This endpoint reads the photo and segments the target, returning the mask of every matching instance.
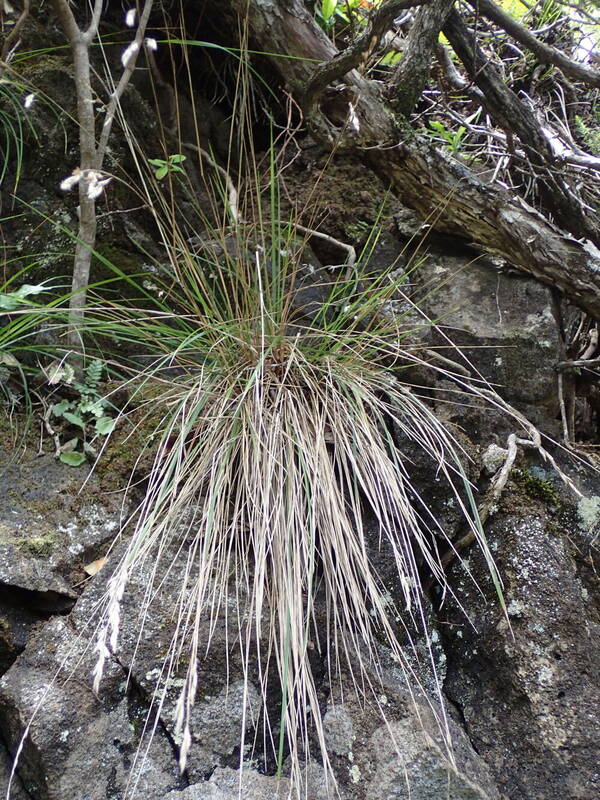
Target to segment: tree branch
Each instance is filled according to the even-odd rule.
[[[429,75],[440,32],[450,11],[454,4],[454,0],[432,0],[430,4],[418,10],[414,24],[410,30],[406,46],[403,52],[402,58],[391,81],[398,93],[394,104],[397,111],[407,117],[412,113],[426,85]]]
[[[0,60],[6,61],[10,54],[13,43],[17,43],[20,32],[29,15],[30,9],[30,0],[24,0],[22,10],[12,29],[6,38],[1,49]]]
[[[73,53],[74,70],[77,104],[77,120],[79,128],[79,167],[82,172],[95,169],[96,163],[95,123],[89,54],[89,43],[78,25],[67,0],[52,0],[55,10],[68,39]],[[75,251],[70,303],[69,345],[76,349],[79,345],[79,321],[84,312],[86,300],[86,289],[89,279],[92,250],[95,244],[97,227],[94,198],[88,195],[89,185],[83,180],[79,180],[79,227]]]
[[[67,0],[52,0],[53,6],[65,33],[70,43],[72,43],[77,40],[82,36],[82,32],[79,27]]]
[[[516,133],[520,140],[536,172],[545,206],[555,217],[558,223],[575,236],[588,238],[599,243],[597,226],[587,219],[579,203],[573,198],[563,180],[555,162],[555,157],[549,142],[532,112],[505,83],[498,71],[478,45],[476,38],[467,28],[457,11],[451,10],[443,30],[451,45],[463,64],[469,76],[483,92],[487,110],[507,133]]]
[[[354,148],[400,199],[425,219],[436,209],[433,227],[438,231],[460,236],[484,250],[495,254],[545,283],[561,290],[593,316],[600,317],[600,251],[592,245],[569,236],[519,198],[499,187],[485,184],[470,170],[436,150],[417,137],[407,128],[400,129],[397,120],[368,80],[356,75],[348,80],[357,87],[356,112],[361,121],[360,137]],[[222,0],[240,19],[248,22],[252,36],[262,52],[274,54],[270,61],[271,67],[279,72],[286,84],[300,93],[310,77],[310,59],[322,60],[330,45],[301,0],[265,0],[249,5],[247,0]],[[283,52],[290,58],[276,57]]]
[[[95,0],[92,14],[92,18],[87,29],[83,34],[83,38],[87,44],[91,43],[97,34],[103,5],[103,0]]]
[[[501,9],[491,0],[467,0],[473,9],[499,26],[514,39],[531,51],[542,64],[551,64],[560,68],[565,75],[600,89],[600,72],[591,69],[570,59],[558,49],[541,41],[533,34]]]
[[[153,0],[146,0],[138,25],[135,37],[130,47],[135,46],[130,57],[124,66],[124,70],[118,83],[111,95],[106,111],[97,149],[96,162],[97,169],[101,169],[114,119],[120,100],[133,74],[142,45],[153,4]]]
[[[316,68],[302,98],[301,103],[307,115],[309,115],[319,95],[329,84],[345,75],[360,65],[366,54],[376,47],[384,33],[388,30],[397,14],[401,11],[413,7],[426,4],[433,0],[388,0],[370,14],[363,33],[355,42],[326,63]]]
[[[72,49],[77,102],[77,120],[79,128],[80,171],[82,175],[91,176],[101,170],[111,129],[119,102],[133,72],[152,6],[152,0],[146,0],[134,41],[137,46],[131,57],[124,65],[124,72],[109,101],[99,142],[96,146],[96,128],[91,80],[90,46],[97,34],[103,5],[102,0],[95,0],[90,24],[85,32],[81,30],[69,5],[69,0],[53,0],[53,5]],[[79,344],[79,326],[86,304],[86,292],[89,281],[92,255],[96,243],[97,223],[95,197],[91,190],[91,184],[82,178],[79,182],[79,226],[75,252],[70,303],[69,344],[76,349]]]

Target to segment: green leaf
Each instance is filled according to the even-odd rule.
[[[78,381],[74,381],[70,384],[75,391],[76,391],[82,396],[88,397],[94,390],[90,388],[87,384]]]
[[[72,413],[68,411],[64,411],[62,415],[64,419],[71,423],[80,427],[83,429],[85,426],[83,419],[78,415]]]
[[[103,364],[99,359],[94,359],[87,368],[85,372],[87,386],[91,388],[96,386],[101,380],[103,368]]]
[[[148,163],[153,166],[156,167],[160,167],[165,165],[166,163],[164,159],[148,159]]]
[[[163,165],[163,166],[156,170],[155,175],[156,179],[159,180],[163,179],[167,174],[169,170],[167,165]]]
[[[169,160],[171,164],[176,164],[181,163],[186,160],[186,156],[182,154],[177,154],[169,156]]]
[[[104,408],[105,402],[101,399],[93,399],[79,404],[79,409],[80,414],[91,414],[96,417],[102,417],[104,413]]]
[[[23,284],[20,288],[10,294],[18,297],[19,299],[23,299],[28,296],[38,294],[46,290],[46,286],[44,284],[36,285]]]
[[[59,417],[64,416],[65,412],[74,407],[74,405],[71,401],[63,400],[58,403],[52,405],[52,414]]]
[[[60,454],[59,459],[62,463],[75,467],[79,466],[86,461],[86,457],[83,453],[79,452],[65,452]]]
[[[96,431],[101,435],[107,435],[112,432],[115,424],[116,420],[109,417],[101,417],[96,420],[95,427]]]
[[[8,293],[0,293],[0,309],[7,311],[11,311],[23,305],[25,298],[31,295],[38,294],[47,290],[47,288],[44,284],[34,285],[24,284],[18,289]]]
[[[380,64],[384,66],[395,66],[402,59],[403,53],[391,50],[384,55],[380,61]]]
[[[14,298],[11,294],[0,293],[0,309],[4,311],[11,311],[16,309],[19,305],[19,301]]]
[[[337,4],[337,0],[323,0],[321,12],[323,17],[325,21],[329,21],[335,11]]]

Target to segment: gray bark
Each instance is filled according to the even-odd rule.
[[[146,0],[134,40],[138,48],[125,66],[121,77],[108,102],[98,144],[96,140],[96,125],[92,84],[92,70],[89,51],[93,41],[97,35],[103,6],[102,0],[95,0],[90,24],[86,30],[80,28],[67,0],[53,0],[54,9],[71,47],[73,55],[74,74],[77,102],[77,120],[79,128],[79,142],[80,170],[85,173],[102,169],[113,121],[122,95],[133,73],[138,53],[141,47],[154,0]],[[93,253],[96,242],[97,228],[96,204],[94,198],[89,196],[89,184],[84,180],[79,181],[79,227],[75,251],[70,303],[69,344],[74,349],[79,349],[79,324],[84,315]]]
[[[400,63],[393,77],[393,83],[397,90],[397,96],[394,104],[397,111],[407,117],[414,109],[427,83],[439,36],[448,15],[454,5],[454,0],[433,0],[430,4],[418,11],[415,21],[409,33],[407,44]]]

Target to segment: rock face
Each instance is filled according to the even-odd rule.
[[[261,703],[255,675],[244,678],[243,665],[233,647],[228,650],[225,626],[217,622],[211,654],[203,665],[201,686],[193,717],[193,744],[184,776],[179,776],[177,762],[180,741],[174,730],[173,719],[180,681],[177,675],[161,682],[174,623],[171,612],[177,602],[179,556],[174,555],[173,568],[161,586],[161,605],[148,618],[142,632],[135,609],[143,606],[153,564],[147,563],[128,590],[123,608],[118,657],[107,662],[99,697],[91,689],[94,662],[92,611],[101,599],[110,570],[101,571],[79,599],[69,617],[53,617],[30,637],[27,646],[0,681],[0,729],[12,752],[16,751],[26,726],[29,730],[18,763],[18,777],[34,800],[116,800],[124,797],[153,799],[237,798],[239,784],[240,736],[245,719],[247,741],[254,739],[253,720],[258,719]],[[398,669],[387,669],[377,705],[385,704],[386,726],[372,700],[364,708],[347,676],[344,702],[330,702],[324,723],[333,768],[339,782],[339,796],[348,800],[374,800],[381,797],[410,798],[418,788],[419,796],[432,799],[449,786],[456,800],[497,800],[498,796],[488,771],[458,727],[451,723],[453,748],[450,752],[429,709],[412,698]],[[260,798],[296,796],[289,779],[260,775],[247,766],[243,782],[245,796]],[[315,762],[305,769],[308,797],[324,800],[337,796]],[[147,716],[154,691],[159,691],[159,706]],[[152,737],[144,737],[146,721],[154,731]],[[232,596],[229,615],[236,609]]]
[[[504,272],[492,262],[481,259],[466,265],[464,257],[453,257],[434,252],[417,271],[419,281],[432,289],[423,304],[423,309],[430,319],[437,321],[439,332],[434,332],[432,345],[444,348],[441,352],[453,359],[460,353],[460,361],[474,366],[473,374],[479,373],[498,390],[502,397],[521,411],[536,425],[541,425],[550,433],[558,410],[556,392],[556,363],[560,360],[559,333],[553,310],[552,296],[548,288],[524,276]],[[454,351],[448,349],[449,342],[455,347]]]
[[[324,717],[328,752],[332,756],[341,796],[350,800],[376,800],[380,798],[437,800],[447,795],[458,800],[498,800],[499,796],[486,765],[476,754],[462,731],[451,720],[445,732],[426,706],[411,699],[407,693],[398,690],[398,682],[387,679],[384,699],[387,722],[383,725],[381,715],[376,709],[364,707],[358,700],[350,700],[341,705],[333,705]]]
[[[10,473],[3,486],[12,501],[3,507],[6,541],[12,545],[11,558],[4,561],[2,579],[7,593],[19,591],[39,600],[45,584],[52,587],[58,606],[29,604],[28,618],[12,622],[12,638],[2,654],[7,668],[0,682],[0,731],[11,753],[19,751],[24,730],[28,731],[19,755],[13,791],[18,800],[21,784],[33,800],[83,800],[237,798],[242,726],[248,747],[243,788],[249,797],[289,797],[292,786],[289,779],[259,774],[251,763],[262,703],[257,671],[246,672],[238,648],[231,644],[224,617],[215,622],[211,652],[202,664],[202,678],[192,721],[193,741],[184,775],[178,775],[179,740],[174,727],[175,707],[182,681],[177,669],[167,680],[162,679],[175,623],[172,611],[178,605],[179,577],[187,559],[175,542],[170,571],[160,585],[161,602],[147,615],[144,608],[154,566],[150,558],[133,577],[124,599],[117,657],[107,662],[98,697],[92,690],[92,675],[96,659],[94,647],[94,611],[101,603],[112,568],[120,560],[121,544],[79,597],[76,589],[85,563],[105,551],[112,539],[121,508],[100,490],[106,480],[101,471],[90,478],[82,495],[75,494],[85,470],[75,471],[41,459],[19,466],[34,478],[35,496]],[[424,798],[433,797],[449,786],[457,799],[497,800],[498,796],[489,773],[458,726],[450,722],[454,749],[450,752],[438,725],[422,700],[412,699],[403,673],[391,664],[382,675],[381,694],[363,706],[348,675],[337,688],[321,684],[325,705],[325,733],[341,797],[347,800],[369,800],[386,796],[408,799],[417,789]],[[316,762],[305,767],[306,790],[314,800],[329,800],[337,795]],[[45,542],[44,558],[27,544],[32,536]],[[233,617],[238,601],[233,593],[224,612]],[[427,653],[420,668],[427,677]],[[375,705],[385,709],[387,726]],[[261,761],[259,746],[253,756]]]
[[[390,665],[383,668],[381,694],[365,704],[355,696],[349,676],[330,690],[324,717],[324,732],[342,800],[366,800],[450,797],[454,800],[591,800],[598,795],[597,752],[599,719],[597,593],[584,558],[581,570],[572,553],[587,553],[599,518],[600,503],[589,500],[566,510],[555,510],[554,496],[545,483],[548,502],[518,494],[524,483],[516,484],[488,528],[489,542],[504,580],[507,616],[503,614],[479,555],[453,567],[455,596],[443,626],[443,660],[447,659],[445,688],[451,749],[422,696],[411,697],[405,677]],[[194,719],[194,741],[186,773],[178,775],[178,744],[172,724],[177,685],[167,688],[151,742],[143,743],[142,731],[172,631],[171,613],[177,588],[176,569],[163,586],[163,613],[148,620],[141,638],[133,609],[143,603],[149,573],[140,573],[126,599],[118,660],[109,661],[99,697],[90,689],[95,656],[90,646],[89,613],[101,598],[109,572],[97,574],[68,616],[53,616],[42,626],[34,626],[24,650],[0,681],[0,723],[3,739],[14,753],[26,724],[33,718],[19,762],[13,796],[47,800],[119,800],[126,797],[154,800],[233,800],[239,793],[239,740],[244,696],[252,718],[260,703],[256,683],[244,684],[241,665],[232,651],[227,669],[217,656],[208,664]],[[290,779],[259,774],[248,764],[241,781],[245,797],[289,797]],[[319,800],[336,796],[316,763],[306,770],[308,797]],[[466,567],[474,574],[484,592],[483,598],[466,576]],[[15,574],[20,581],[28,568],[15,562]],[[474,628],[468,624],[458,604],[469,610]],[[387,716],[384,725],[377,704]],[[59,486],[65,473],[55,474]],[[58,671],[70,680],[55,679]]]
[[[242,796],[248,800],[282,800],[288,796],[289,790],[289,782],[286,778],[279,779],[258,774],[250,770],[245,770],[240,781],[240,772],[229,768],[217,768],[207,782],[195,784],[181,791],[171,792],[165,796],[165,800],[231,800],[236,797]]]
[[[600,795],[599,749],[600,711],[600,629],[598,622],[598,589],[578,575],[577,562],[584,553],[577,519],[569,525],[549,518],[542,509],[523,516],[503,515],[489,525],[488,538],[505,583],[507,615],[500,613],[488,584],[483,599],[465,579],[457,581],[457,600],[470,610],[472,626],[453,614],[445,630],[448,665],[446,693],[459,710],[472,744],[492,771],[505,797],[514,800],[560,800],[567,798],[590,800]],[[487,582],[477,556],[472,557],[469,565],[484,587]]]
[[[97,800],[123,797],[131,775],[131,764],[136,752],[138,738],[132,713],[132,693],[127,691],[127,673],[116,664],[111,665],[106,677],[110,689],[99,699],[91,689],[90,681],[93,653],[83,651],[88,643],[76,634],[66,620],[56,619],[48,623],[31,642],[12,670],[2,679],[0,709],[4,736],[14,750],[25,726],[31,721],[28,737],[19,762],[19,775],[30,797],[51,800],[67,797]],[[158,731],[148,752],[143,754],[143,767],[136,776],[138,796],[157,800],[179,782],[171,748],[162,732]],[[64,682],[56,679],[57,670],[66,675],[76,669],[71,679]]]
[[[87,577],[82,567],[105,553],[119,528],[120,500],[104,496],[98,481],[92,480],[83,504],[78,494],[87,469],[66,470],[50,455],[37,456],[29,451],[24,458],[16,460],[6,447],[0,447],[0,461],[4,464],[0,478],[0,650],[0,666],[4,672],[24,648],[31,628],[41,620],[71,611],[78,594],[72,587]]]

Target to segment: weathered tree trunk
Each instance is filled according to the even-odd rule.
[[[329,79],[342,78],[346,89],[335,93],[337,107],[342,99],[352,104],[360,125],[358,131],[336,124],[328,114],[330,95],[326,90],[308,104],[309,122],[318,136],[346,150],[351,149],[362,157],[365,163],[387,181],[401,200],[431,222],[435,229],[460,236],[485,251],[499,255],[510,263],[563,292],[593,316],[600,317],[600,252],[592,243],[580,241],[565,233],[519,198],[498,187],[484,184],[474,173],[421,140],[413,134],[403,120],[394,115],[379,84],[366,79],[350,66],[347,59],[340,59],[340,76],[329,65]],[[246,20],[256,49],[268,54],[273,52],[272,65],[301,104],[316,72],[336,58],[335,48],[300,0],[224,0],[223,4],[241,20]],[[360,54],[355,54],[354,67],[360,63]]]

